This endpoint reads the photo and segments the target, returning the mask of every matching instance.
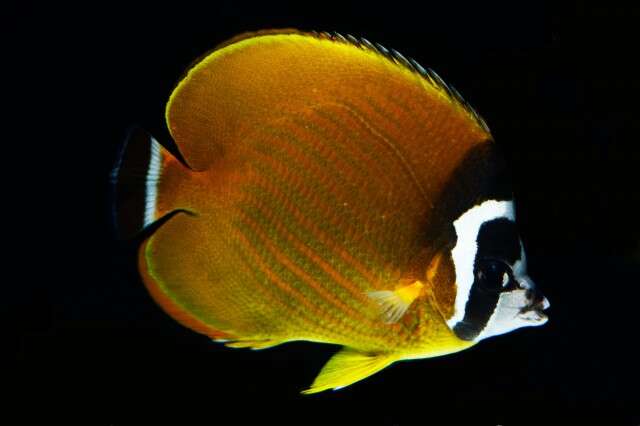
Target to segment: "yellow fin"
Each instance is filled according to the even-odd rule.
[[[311,394],[320,392],[331,389],[336,390],[350,385],[376,373],[394,362],[396,358],[388,354],[368,354],[349,348],[343,348],[327,362],[309,389],[302,391],[303,394]]]
[[[256,350],[264,349],[276,346],[284,342],[268,339],[263,340],[243,340],[229,341],[225,341],[225,346],[233,348],[250,348]]]
[[[379,305],[382,316],[386,323],[395,323],[404,315],[413,302],[420,294],[425,284],[419,281],[415,281],[414,283],[401,287],[393,291],[380,291],[368,292],[367,295]]]

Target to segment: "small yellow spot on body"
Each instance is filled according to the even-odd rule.
[[[438,253],[432,260],[427,270],[427,281],[432,282],[435,278],[442,255],[442,253]]]

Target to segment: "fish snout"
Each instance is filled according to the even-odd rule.
[[[535,289],[535,286],[531,285],[532,286],[526,290],[526,297],[529,302],[526,306],[521,309],[519,316],[521,318],[536,325],[542,325],[548,321],[548,316],[543,312],[550,307],[550,302],[543,294]],[[528,283],[532,284],[530,279]]]

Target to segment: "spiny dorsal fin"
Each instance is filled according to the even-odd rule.
[[[389,354],[368,354],[349,348],[343,348],[327,362],[309,389],[302,391],[303,394],[311,394],[320,392],[331,389],[336,390],[345,387],[372,375],[393,363],[397,359]]]
[[[397,322],[406,312],[411,305],[421,293],[424,285],[421,281],[416,281],[411,284],[400,287],[392,291],[376,291],[367,293],[368,297],[377,303],[380,308],[380,313],[385,322],[389,324]]]
[[[421,76],[425,81],[445,95],[455,104],[463,108],[485,132],[490,133],[488,126],[485,121],[452,85],[445,83],[443,79],[432,69],[422,67],[418,62],[411,58],[407,58],[394,49],[388,49],[378,43],[373,44],[365,38],[357,38],[349,34],[345,36],[337,32],[314,32],[309,33],[317,37],[353,45],[360,48],[374,52],[383,56],[395,63]]]
[[[277,35],[287,35],[310,36],[346,44],[380,55],[395,64],[419,76],[421,80],[450,100],[452,104],[464,110],[473,121],[486,133],[490,135],[490,130],[484,120],[453,86],[445,83],[436,72],[429,68],[425,68],[412,58],[407,58],[394,49],[388,49],[378,43],[373,43],[365,38],[357,38],[350,34],[344,35],[337,32],[330,32],[303,31],[292,28],[281,28],[242,33],[217,45],[214,49],[210,50],[193,61],[178,81],[176,88],[185,80],[190,71],[202,62],[214,52],[246,39],[264,36]]]

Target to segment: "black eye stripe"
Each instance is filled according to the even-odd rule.
[[[513,221],[506,218],[499,218],[483,223],[478,232],[476,240],[477,244],[477,251],[474,263],[474,281],[471,287],[465,308],[464,318],[455,325],[453,329],[457,336],[464,340],[473,340],[483,331],[495,310],[501,293],[505,291],[512,291],[519,287],[511,269],[511,265],[521,258],[521,247],[516,225]],[[502,286],[504,272],[509,273],[509,282],[506,287]]]
[[[458,322],[454,327],[454,331],[458,337],[464,340],[472,340],[478,336],[486,326],[497,305],[498,300],[500,296],[500,292],[489,293],[478,288],[472,288],[469,299],[465,308],[465,315],[462,321]]]
[[[502,260],[495,258],[486,258],[485,261],[493,261],[497,262],[504,263],[504,269],[501,273],[506,273],[508,276],[508,281],[506,285],[503,285],[503,291],[511,290],[521,288],[517,281],[514,274],[513,270],[510,265],[506,264]],[[475,269],[476,273],[480,274],[481,272],[476,265]],[[500,278],[502,281],[503,277],[501,274]]]
[[[497,260],[487,259],[483,259],[475,262],[474,273],[474,282],[471,288],[467,302],[465,306],[465,314],[463,320],[454,326],[454,331],[462,340],[472,340],[480,334],[487,324],[497,305],[501,293],[504,289],[502,285],[504,272],[508,272],[509,267],[503,262]]]
[[[520,242],[516,225],[514,222],[506,218],[499,218],[483,223],[478,232],[476,239],[478,247],[478,251],[476,255],[476,259],[491,258],[502,260],[511,265],[521,258],[521,251]]]

